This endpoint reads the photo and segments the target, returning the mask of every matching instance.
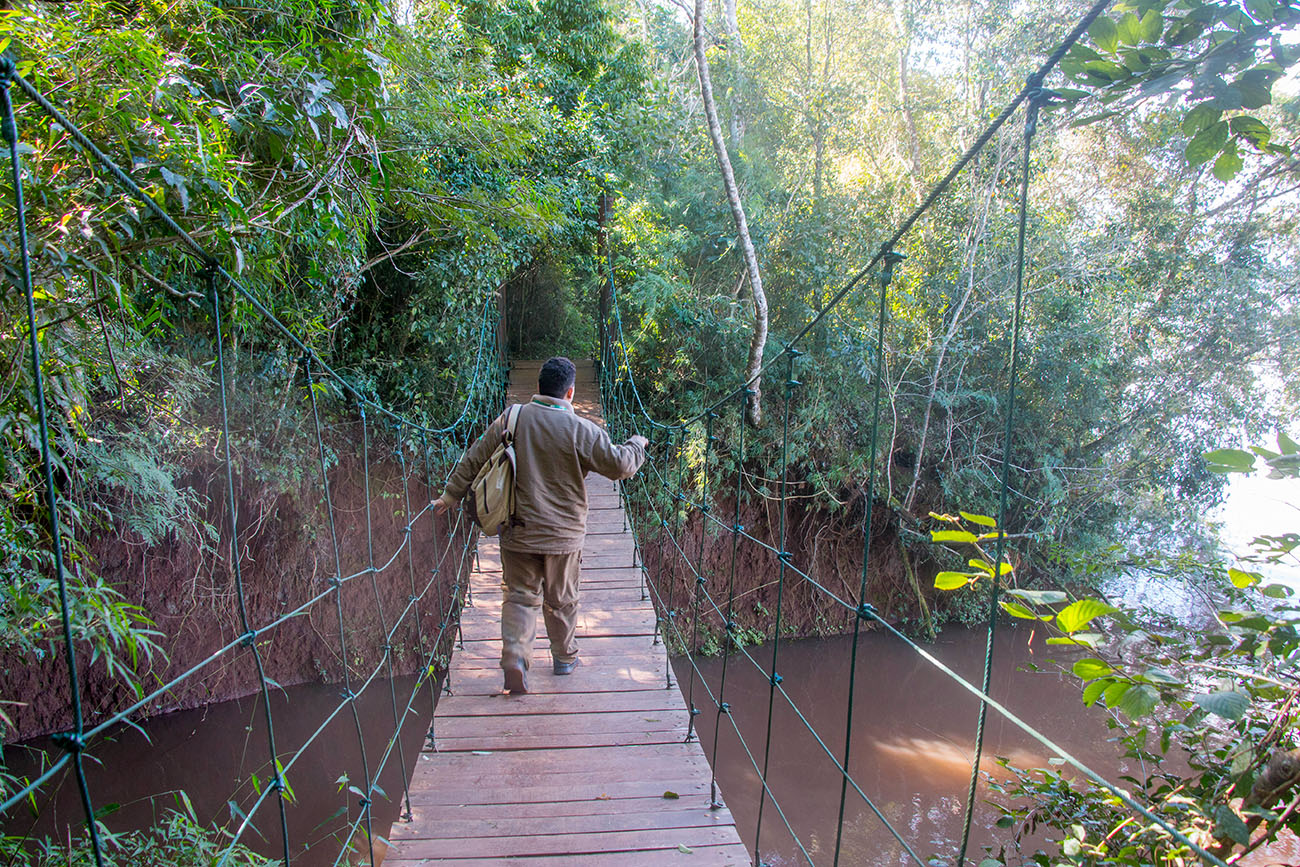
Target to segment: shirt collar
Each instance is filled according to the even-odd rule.
[[[562,398],[539,394],[534,394],[530,402],[551,409],[563,411],[573,412],[573,408],[571,402]]]

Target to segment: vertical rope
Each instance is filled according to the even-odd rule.
[[[430,653],[427,649],[423,631],[423,616],[420,605],[421,595],[418,590],[415,575],[413,547],[414,542],[409,479],[406,470],[405,445],[399,441],[397,450],[403,483],[403,496],[405,523],[404,532],[407,555],[410,592],[407,602],[414,607],[414,618],[420,659],[428,659]],[[400,754],[401,741],[398,737],[399,758],[402,762],[403,783],[405,800],[405,812],[402,817],[404,821],[409,821],[413,818],[404,759]],[[417,691],[421,680],[429,680],[431,695],[436,696],[435,688],[430,671],[426,669],[420,672],[417,682]]]
[[[409,815],[410,807],[404,750],[400,736],[400,726],[392,661],[393,650],[392,641],[377,580],[378,571],[375,566],[372,515],[371,471],[369,459],[369,429],[364,404],[359,406],[363,434],[363,455],[365,502],[365,520],[367,544],[368,571],[375,600],[375,608],[383,638],[382,650],[390,693],[394,731],[393,738],[397,744],[406,808]],[[375,781],[366,789],[366,798],[370,799]],[[369,842],[373,853],[373,841]],[[372,831],[368,824],[368,834]]]
[[[719,686],[717,711],[712,750],[710,789],[710,803],[712,809],[719,809],[723,805],[718,797],[717,769],[718,742],[722,715],[730,713],[730,705],[724,700],[730,659],[737,640],[736,635],[737,627],[733,620],[739,538],[743,528],[740,523],[743,486],[745,438],[745,407],[754,390],[746,389],[737,393],[738,421],[738,440],[735,463],[735,499],[733,521],[731,529],[731,547],[726,607],[723,626],[725,631],[724,648]]]
[[[216,346],[217,376],[220,396],[223,450],[225,467],[230,536],[230,555],[236,591],[241,627],[244,633],[244,644],[250,649],[256,665],[267,733],[270,759],[273,775],[271,784],[276,792],[280,819],[285,867],[290,866],[290,846],[284,798],[284,786],[276,747],[269,689],[262,659],[249,619],[243,582],[238,534],[238,519],[230,444],[226,374],[222,331],[221,300],[216,281],[217,269],[214,262],[209,262],[203,271],[213,309]]]
[[[342,696],[349,706],[353,720],[362,767],[365,791],[369,791],[371,783],[367,753],[359,713],[356,707],[356,696],[351,687],[350,665],[342,600],[342,575],[341,554],[333,508],[318,407],[316,400],[310,355],[304,357],[307,387],[312,409],[326,510],[335,564],[335,574],[328,580],[334,590],[339,631],[340,657],[343,675],[344,689]],[[370,813],[370,804],[363,794],[360,806],[368,820]],[[371,859],[373,864],[373,845]]]
[[[696,578],[692,619],[692,629],[691,646],[686,649],[687,655],[692,656],[697,651],[701,601],[703,596],[707,591],[707,579],[704,573],[704,560],[705,538],[707,534],[707,517],[710,509],[709,496],[708,460],[710,450],[716,439],[713,433],[713,424],[718,415],[711,409],[706,416],[706,433],[702,472],[703,493],[701,511],[704,513],[700,528],[700,541],[696,560],[699,570]],[[694,702],[695,666],[692,661],[689,675],[687,703],[689,709],[688,728],[685,741],[694,740],[695,717],[700,713]]]
[[[874,378],[868,483],[865,495],[863,533],[863,556],[858,602],[860,612],[866,604],[866,595],[876,472],[875,465],[878,452],[879,419],[883,379],[884,336],[887,306],[887,291],[892,278],[895,264],[905,258],[902,254],[889,250],[884,252],[879,292],[877,330],[875,347]],[[843,772],[841,787],[833,865],[838,866],[842,849],[844,817],[849,778],[850,756],[853,728],[854,705],[858,650],[863,616],[855,616],[851,651],[845,735],[842,766]]]
[[[58,589],[63,640],[74,724],[73,731],[56,736],[55,742],[70,754],[96,865],[103,867],[104,861],[99,833],[81,756],[85,745],[83,712],[75,647],[72,637],[57,490],[55,485],[41,359],[39,331],[36,316],[17,129],[10,91],[15,69],[12,58],[0,56],[0,132],[8,148],[11,166],[20,262],[21,288],[25,295],[33,377],[34,401],[38,414],[44,482],[55,577]]]
[[[1026,110],[1023,142],[1022,169],[1017,236],[1016,285],[1010,353],[1009,373],[998,513],[998,533],[994,562],[994,574],[989,585],[988,619],[982,690],[986,696],[990,689],[1000,586],[1001,567],[1006,547],[1006,520],[1019,358],[1019,341],[1022,324],[1025,244],[1032,139],[1036,131],[1040,108],[1050,94],[1041,87],[1041,77],[1035,75],[1029,80],[1030,94]],[[987,710],[987,700],[981,697],[976,730],[973,763],[957,865],[964,865],[972,822],[980,767]]]
[[[790,554],[786,549],[787,539],[787,504],[788,484],[787,473],[790,405],[793,392],[801,383],[794,378],[795,359],[803,353],[791,346],[787,346],[785,353],[787,357],[787,379],[785,383],[781,448],[781,475],[779,521],[779,569],[776,612],[774,621],[772,661],[769,677],[769,697],[762,776],[763,786],[761,793],[755,834],[754,861],[755,867],[760,865],[760,843],[764,808],[766,799],[770,758],[774,703],[777,685],[783,681],[777,670],[785,581]]]

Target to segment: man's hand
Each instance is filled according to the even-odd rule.
[[[640,445],[644,451],[644,449],[648,448],[649,440],[645,437],[638,434],[633,434],[628,440],[629,443]]]
[[[451,508],[457,504],[455,500],[451,499],[445,492],[433,504],[434,514],[440,516],[444,514]]]

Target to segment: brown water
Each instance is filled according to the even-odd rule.
[[[257,798],[253,775],[264,785],[270,775],[266,734],[260,695],[172,714],[145,721],[140,730],[125,725],[88,745],[84,767],[96,811],[112,810],[102,820],[111,831],[143,829],[182,804],[178,792],[186,792],[201,823],[234,826],[229,800],[246,812]],[[309,867],[333,864],[352,822],[359,816],[358,796],[347,787],[366,788],[353,715],[347,709],[335,716],[286,774],[294,796],[286,811],[294,864]],[[85,835],[85,823],[75,780],[67,769],[36,795],[36,816],[22,804],[3,817],[5,834],[63,839]],[[340,685],[302,685],[271,693],[271,707],[282,764],[289,760],[341,702]],[[375,681],[356,702],[372,775],[383,757],[393,730],[392,700],[387,681]],[[403,785],[396,746],[378,782],[388,797],[376,795],[372,809],[374,833],[383,838],[402,808]],[[247,831],[240,842],[274,858],[282,855],[279,813],[272,795],[251,819],[258,832]],[[432,717],[428,687],[421,689],[403,726],[402,743],[409,775]],[[43,756],[58,756],[47,738],[5,747],[4,759],[12,773],[35,775],[41,771]],[[399,719],[414,686],[414,677],[395,680]],[[357,833],[353,845],[368,857],[365,834]]]
[[[970,778],[978,700],[897,639],[873,633],[863,635],[859,648],[850,769],[853,778],[923,861],[935,856],[954,863]],[[1077,678],[1060,674],[1049,659],[1068,660],[1070,655],[1031,638],[1028,630],[1002,629],[996,643],[992,697],[1111,781],[1130,771],[1110,737],[1104,710],[1082,707]],[[768,785],[791,826],[816,865],[833,863],[842,776],[778,691],[773,719]],[[782,642],[776,663],[784,689],[838,758],[844,753],[851,638]],[[716,710],[696,680],[697,728],[746,845],[753,849],[761,787],[759,775],[730,724],[723,720],[716,757],[713,752]],[[731,657],[724,698],[759,767],[763,764],[769,688],[767,676],[742,656]],[[841,865],[914,864],[851,786],[846,803]],[[1047,767],[1049,753],[1042,745],[990,708],[986,729],[984,770],[1000,772],[992,757],[1004,756],[1020,767]],[[980,683],[984,653],[984,633],[953,630],[926,649],[975,684]],[[769,798],[763,813],[761,859],[777,867],[808,863]],[[988,803],[988,788],[981,783],[968,856],[978,863],[984,846],[1011,845],[1010,832],[994,827],[1000,811]],[[712,658],[699,666],[716,696],[723,660]],[[690,667],[682,657],[673,663],[684,694],[690,686]],[[772,646],[749,648],[754,659],[770,667]]]

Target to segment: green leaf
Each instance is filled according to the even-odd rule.
[[[1229,146],[1216,160],[1212,168],[1212,172],[1216,179],[1226,182],[1230,180],[1238,174],[1245,164],[1234,146]]]
[[[1118,40],[1125,45],[1136,46],[1144,40],[1144,28],[1139,18],[1132,12],[1126,12],[1120,19],[1116,27],[1116,32]]]
[[[1145,684],[1140,684],[1132,687],[1124,693],[1118,704],[1118,708],[1127,714],[1132,720],[1148,714],[1153,710],[1159,699],[1159,694],[1153,687]]]
[[[1246,712],[1250,704],[1249,698],[1242,693],[1234,691],[1219,691],[1207,694],[1200,694],[1193,696],[1193,700],[1202,708],[1207,711],[1223,718],[1235,721],[1240,719]]]
[[[1072,670],[1075,675],[1084,680],[1092,680],[1114,672],[1114,668],[1100,658],[1086,657],[1073,662]]]
[[[1263,587],[1260,591],[1267,597],[1277,599],[1289,598],[1294,592],[1289,586],[1281,584],[1270,584]]]
[[[674,791],[667,790],[663,793],[662,798],[666,799],[675,800],[680,798],[680,795]]]
[[[1094,681],[1085,686],[1082,695],[1082,699],[1085,706],[1091,706],[1095,703],[1105,690],[1113,681],[1105,678]]]
[[[1011,589],[1005,591],[1005,595],[1019,597],[1033,604],[1047,605],[1063,602],[1068,598],[1066,593],[1062,591]]]
[[[1229,568],[1228,572],[1231,583],[1237,588],[1244,589],[1256,585],[1263,579],[1259,573],[1249,572]]]
[[[960,511],[961,517],[972,523],[993,528],[997,526],[996,519],[985,515]]]
[[[1191,168],[1197,168],[1216,156],[1220,152],[1228,137],[1229,128],[1227,123],[1221,120],[1200,131],[1190,140],[1185,149],[1185,155]]]
[[[1156,43],[1162,34],[1164,23],[1163,16],[1155,9],[1147,9],[1141,18],[1142,30],[1142,41],[1149,43]]]
[[[1055,636],[1048,638],[1044,643],[1048,645],[1065,646],[1084,646],[1094,648],[1098,645],[1102,638],[1102,634],[1089,632],[1090,633],[1077,633],[1067,636]]]
[[[1278,75],[1273,72],[1256,68],[1249,70],[1235,81],[1234,86],[1241,92],[1241,103],[1243,108],[1250,109],[1260,108],[1272,102],[1271,91],[1272,83]]]
[[[1189,135],[1194,135],[1220,119],[1222,115],[1222,110],[1216,107],[1210,102],[1202,102],[1190,110],[1182,121],[1182,130]]]
[[[1261,151],[1268,143],[1271,138],[1271,131],[1268,126],[1253,116],[1247,115],[1241,115],[1230,118],[1229,123],[1231,132],[1244,138]]]
[[[1067,633],[1076,632],[1097,617],[1113,613],[1119,609],[1094,599],[1082,599],[1073,603],[1058,613],[1057,620],[1057,626]]]
[[[1108,707],[1115,708],[1128,690],[1132,684],[1125,681],[1112,681],[1106,688],[1103,693],[1105,702]]]
[[[1117,50],[1119,38],[1118,29],[1115,22],[1104,16],[1100,16],[1088,27],[1088,34],[1095,45],[1104,51],[1112,54]]]
[[[1202,455],[1210,471],[1218,473],[1237,472],[1247,472],[1254,469],[1255,455],[1240,449],[1221,449],[1209,452]]]
[[[998,603],[1005,611],[1015,617],[1022,619],[1051,621],[1052,615],[1048,615],[1041,617],[1029,609],[1018,603],[1002,600]]]
[[[1284,455],[1300,454],[1300,445],[1283,431],[1278,431],[1278,438],[1279,448]]]
[[[1242,846],[1250,845],[1250,831],[1242,819],[1226,803],[1215,806],[1214,813],[1215,822],[1214,837],[1227,837]]]
[[[950,530],[936,530],[931,532],[932,542],[957,542],[972,543],[976,542],[978,537],[974,534],[966,531]]]
[[[1144,673],[1144,676],[1155,683],[1174,686],[1181,685],[1182,681],[1168,672],[1162,669],[1153,667],[1148,667]]]
[[[946,571],[937,574],[935,578],[934,585],[936,589],[945,590],[954,590],[965,586],[970,583],[970,578],[975,577],[965,573]]]

